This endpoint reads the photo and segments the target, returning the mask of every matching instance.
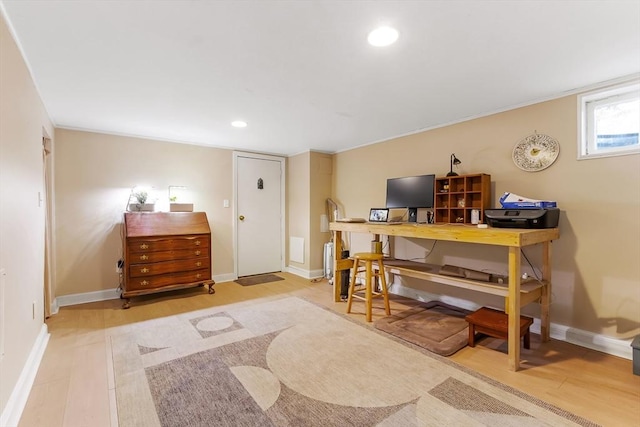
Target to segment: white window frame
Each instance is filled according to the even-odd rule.
[[[629,82],[612,87],[596,90],[583,94],[578,97],[578,160],[635,154],[640,153],[640,144],[630,147],[614,147],[603,149],[596,149],[593,112],[595,107],[605,104],[625,101],[631,99],[638,98],[640,93],[640,79]]]

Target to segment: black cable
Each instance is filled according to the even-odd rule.
[[[435,247],[438,241],[439,240],[434,240],[434,242],[430,250],[429,249],[429,253],[428,255],[424,257],[425,262],[427,258],[432,254]]]
[[[531,268],[532,271],[534,275],[538,281],[541,281],[541,279],[538,275],[535,268],[534,267],[528,258],[523,250],[521,248],[521,253]]]

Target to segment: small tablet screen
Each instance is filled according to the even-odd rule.
[[[381,208],[377,209],[375,208],[370,210],[370,212],[369,221],[374,222],[385,222],[388,220],[388,216],[389,210],[387,209]]]

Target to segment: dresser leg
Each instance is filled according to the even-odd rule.
[[[129,309],[130,307],[130,298],[126,298],[124,303],[123,304],[122,308],[125,309]]]
[[[208,285],[209,287],[208,293],[210,294],[214,294],[215,293],[215,289],[213,289],[213,287],[215,283],[211,283]]]

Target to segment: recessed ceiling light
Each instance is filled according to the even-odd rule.
[[[387,46],[393,44],[397,40],[399,35],[397,30],[393,28],[387,26],[383,26],[376,29],[370,32],[368,36],[368,41],[371,45],[380,47]]]
[[[247,127],[247,123],[243,121],[239,120],[236,120],[231,123],[232,126],[238,128],[242,128]]]

